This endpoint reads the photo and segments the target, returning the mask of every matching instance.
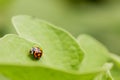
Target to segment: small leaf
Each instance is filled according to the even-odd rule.
[[[105,62],[106,63],[109,59],[109,57],[108,53],[109,53],[107,49],[100,43],[96,40],[90,36],[86,35],[80,35],[77,40],[78,40],[80,46],[84,52],[85,54],[84,59],[81,65],[80,66],[80,71],[83,72],[88,72],[102,68],[100,67],[103,66]]]
[[[44,64],[48,65],[50,67],[62,69],[69,70],[77,70],[79,68],[79,64],[80,64],[83,58],[83,53],[80,48],[75,39],[67,32],[59,28],[55,27],[55,26],[44,21],[38,19],[34,17],[28,16],[17,16],[12,19],[14,26],[17,31],[17,32],[19,35],[27,40],[34,42],[40,45],[43,49],[44,55],[42,59],[43,62],[44,60]]]

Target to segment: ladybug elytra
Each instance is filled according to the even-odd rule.
[[[30,51],[30,54],[34,56],[35,59],[40,59],[42,55],[43,52],[41,48],[37,47],[32,47]]]

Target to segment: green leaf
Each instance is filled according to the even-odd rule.
[[[64,72],[58,70],[42,67],[38,67],[22,66],[10,66],[6,65],[8,66],[0,66],[0,70],[1,70],[0,72],[4,75],[10,78],[10,80],[91,80],[100,72],[96,72],[85,74],[70,73]]]
[[[23,74],[17,77],[19,78],[21,76],[25,79],[32,79],[36,80],[38,79],[37,76],[39,75],[42,80],[79,80],[79,79],[84,80],[92,80],[98,75],[106,72],[106,69],[102,68],[99,69],[95,71],[87,73],[82,73],[78,71],[80,65],[83,58],[83,53],[75,39],[67,32],[48,23],[44,21],[38,19],[34,17],[26,16],[17,16],[13,18],[13,23],[20,37],[21,37],[27,40],[35,43],[41,46],[43,49],[44,54],[40,60],[38,64],[42,64],[43,67],[36,67],[32,68],[28,66],[29,67],[18,66],[9,66],[10,69],[7,70],[11,70],[10,72],[14,73],[11,69],[12,68],[16,69],[18,72]],[[22,71],[23,70],[29,73],[24,77],[25,73],[21,72]],[[106,77],[102,77],[101,79],[103,79],[108,80]],[[4,70],[5,66],[1,67]],[[31,77],[25,77],[29,75]],[[110,78],[109,80],[111,80],[113,80]],[[8,75],[6,72],[5,74]],[[19,70],[18,67],[20,68]],[[21,67],[22,69],[21,71]],[[2,72],[4,73],[4,71]],[[14,78],[15,80],[15,77]]]
[[[69,33],[46,22],[33,17],[27,16],[18,16],[13,18],[13,22],[17,31],[19,35],[20,36],[10,34],[5,36],[4,37],[0,39],[0,56],[0,79],[21,80],[40,80],[38,79],[47,80],[93,80],[99,79],[104,80],[112,80],[112,78],[107,71],[109,71],[111,67],[111,65],[101,65],[99,69],[93,70],[94,71],[84,73],[79,71],[80,66],[83,58],[83,53],[81,49],[76,41]],[[29,50],[35,45],[43,48],[43,56],[39,59],[41,60],[33,60],[29,55]]]
[[[50,68],[47,68],[50,66],[46,66],[43,64],[42,57],[40,60],[36,61],[32,60],[28,55],[29,55],[29,51],[32,46],[36,45],[40,46],[37,44],[35,44],[28,41],[19,37],[16,35],[8,34],[10,35],[7,35],[0,39],[0,56],[1,54],[0,59],[0,74],[4,75],[6,77],[10,78],[10,80],[36,80],[40,79],[45,80],[68,80],[66,79],[70,80],[71,78],[77,80],[78,78],[82,78],[87,80],[93,78],[98,72],[93,73],[88,75],[89,74],[81,74],[81,75],[79,74],[63,72],[62,71]],[[3,76],[0,76],[0,78],[4,79],[3,78]],[[84,76],[88,76],[88,78],[87,78]]]
[[[109,53],[107,49],[100,43],[96,40],[90,36],[86,35],[82,35],[80,36],[79,36],[77,40],[78,40],[80,46],[84,52],[85,54],[84,59],[80,66],[80,71],[83,72],[89,72],[95,70],[100,69],[102,65],[103,66],[109,59],[109,57],[108,53]]]
[[[80,48],[75,39],[67,32],[62,29],[58,28],[51,24],[44,21],[38,19],[34,17],[28,16],[17,16],[12,19],[14,26],[16,30],[19,35],[27,40],[31,41],[38,44],[43,48],[44,56],[42,58],[42,62],[43,60],[44,64],[50,67],[55,68],[67,70],[76,70],[78,69],[81,62],[83,58],[83,53]]]
[[[7,66],[2,65],[4,66],[0,66],[0,72],[4,75],[8,77],[13,80],[40,80],[38,79],[45,80],[93,80],[94,78],[95,77],[100,74],[103,73],[105,73],[105,71],[101,71],[89,73],[84,74],[78,73],[69,73],[62,71],[57,70],[44,67],[36,66],[37,67],[33,66],[35,67],[25,66],[11,66],[5,65]],[[104,80],[113,80],[111,79],[106,79],[107,78],[111,78],[107,76],[103,76],[101,79],[101,80],[105,79]]]
[[[106,71],[107,70],[103,68],[103,69],[93,72],[89,73],[83,73],[83,74],[79,72],[65,71],[59,70],[54,68],[54,69],[49,67],[49,66],[44,65],[44,63],[43,58],[37,61],[32,60],[28,55],[29,55],[29,50],[32,46],[37,45],[39,46],[39,44],[36,44],[28,41],[16,35],[9,34],[0,39],[0,57],[0,79],[3,80],[41,80],[73,80],[92,80],[98,75]],[[107,80],[106,78],[105,80]]]

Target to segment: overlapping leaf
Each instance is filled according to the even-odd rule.
[[[82,35],[78,37],[78,41],[80,45],[80,46],[84,52],[85,54],[84,60],[83,61],[80,67],[80,71],[85,72],[89,72],[89,71],[98,69],[103,65],[110,59],[108,54],[109,52],[108,51],[103,45],[93,38],[87,35]]]
[[[42,61],[44,61],[44,64],[48,65],[52,67],[55,67],[68,70],[75,70],[79,68],[79,64],[80,64],[83,58],[83,53],[80,48],[79,46],[73,37],[65,31],[61,29],[55,27],[55,26],[48,23],[44,21],[38,19],[34,17],[28,16],[18,16],[13,18],[13,23],[19,35],[27,40],[37,43],[42,47],[44,52],[44,56],[42,57]]]
[[[11,80],[40,80],[38,79],[47,80],[112,80],[111,73],[110,75],[110,70],[112,66],[111,63],[107,63],[110,58],[112,58],[107,54],[109,53],[105,47],[95,40],[89,36],[84,35],[79,37],[77,42],[69,33],[46,22],[30,16],[17,16],[13,18],[13,23],[17,32],[18,32],[18,35],[9,34],[0,39],[0,76],[1,74],[0,79]],[[43,50],[43,56],[39,59],[41,60],[33,60],[29,55],[29,51],[33,46],[37,46],[42,48]],[[84,55],[85,52],[85,57]]]

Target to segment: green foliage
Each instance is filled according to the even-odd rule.
[[[112,79],[118,80],[120,79],[118,74],[120,73],[120,72],[116,72],[120,69],[119,63],[120,65],[120,60],[118,56],[109,53],[109,51],[101,44],[98,41],[87,35],[83,35],[79,36],[77,40],[74,37],[64,30],[44,21],[40,20],[37,18],[29,16],[17,16],[12,19],[15,28],[18,35],[13,34],[9,34],[0,39],[0,68],[0,79],[5,80],[40,80],[38,79],[47,80],[114,80]],[[43,50],[43,56],[39,59],[41,60],[35,60],[31,59],[29,55],[29,51],[33,46],[37,46],[42,48]]]
[[[96,40],[91,37],[87,35],[80,35],[77,40],[78,40],[78,41],[80,45],[80,46],[85,53],[85,55],[82,65],[81,63],[80,71],[84,72],[94,70],[100,68],[103,64],[104,66],[104,62],[105,64],[109,59],[108,53],[109,53],[107,49],[101,44]]]
[[[111,71],[112,77],[113,75],[114,80],[120,80],[120,75],[119,77],[120,71],[120,57],[114,54],[111,54],[103,45],[93,38],[87,35],[80,35],[77,40],[78,40],[78,41],[80,45],[80,46],[85,53],[85,57],[82,64],[81,65],[80,71],[87,71],[99,69],[101,65],[102,65],[106,62],[110,62],[114,63],[113,66],[112,70]],[[109,71],[108,75],[110,73]],[[98,78],[97,80],[99,80]]]
[[[42,58],[42,62],[45,62],[43,63],[52,67],[63,68],[69,70],[75,70],[79,68],[79,65],[81,61],[83,58],[83,53],[79,47],[79,46],[74,38],[69,34],[63,30],[55,27],[54,25],[49,24],[34,17],[26,16],[18,16],[13,18],[13,23],[19,35],[27,40],[31,41],[38,44],[42,47],[44,52],[44,56]],[[74,53],[75,54],[70,54],[70,53]]]

